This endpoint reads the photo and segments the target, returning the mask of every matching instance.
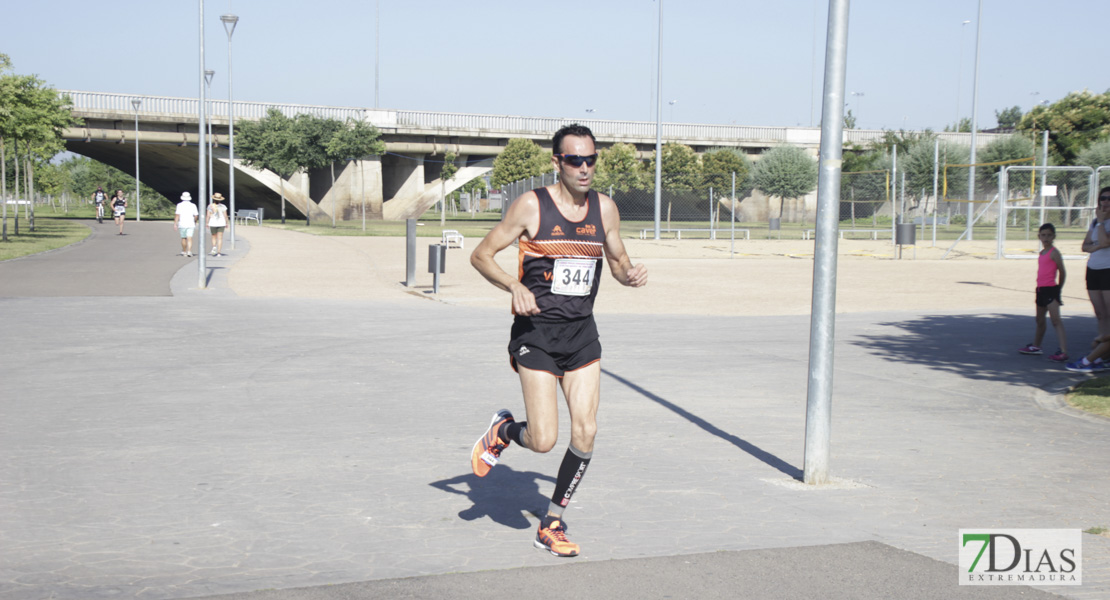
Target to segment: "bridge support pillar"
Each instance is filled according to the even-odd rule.
[[[424,154],[411,154],[399,155],[391,154],[382,157],[381,165],[382,181],[382,195],[385,201],[383,205],[383,218],[389,220],[397,219],[418,218],[420,214],[413,214],[421,196],[425,190]]]
[[[335,212],[337,220],[359,220],[362,216],[362,209],[365,193],[366,216],[370,219],[380,220],[382,216],[382,166],[379,157],[371,157],[365,160],[335,163],[335,185],[331,187],[331,168],[326,167],[313,173],[312,180],[314,190],[325,190],[315,196],[320,197],[318,207],[330,216]]]

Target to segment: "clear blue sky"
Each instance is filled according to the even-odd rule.
[[[380,0],[380,57],[375,56],[375,0],[208,0],[205,5],[206,63],[216,71],[212,96],[227,97],[227,38],[218,16],[231,11],[241,17],[233,38],[236,100],[374,107],[376,60],[378,65],[381,108],[653,121],[658,3],[652,0],[600,0],[596,2],[543,2],[523,0]],[[825,0],[663,0],[663,120],[752,125],[811,125],[819,120],[828,5]],[[59,89],[170,96],[198,95],[198,0],[9,1],[0,51],[12,57],[16,73],[35,73]],[[848,103],[864,128],[941,128],[971,113],[977,0],[857,0],[851,3],[847,76]],[[1019,104],[1022,109],[1084,89],[1102,93],[1110,88],[1110,72],[1103,64],[1109,50],[1099,26],[1110,21],[1110,3],[1105,0],[983,0],[978,113],[980,127],[995,126],[994,110]]]

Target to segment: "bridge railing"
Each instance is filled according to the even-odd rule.
[[[548,137],[565,124],[577,122],[586,125],[600,138],[611,140],[649,140],[655,138],[655,122],[629,121],[457,113],[441,112],[234,101],[235,119],[261,119],[271,107],[290,117],[300,114],[312,114],[323,118],[365,120],[380,128],[404,127],[424,130],[473,131],[508,136]],[[820,140],[820,128],[662,123],[662,136],[664,140],[688,143],[709,142],[773,144],[801,144],[816,147]],[[114,116],[136,114],[131,101],[136,98],[142,101],[138,111],[140,116],[175,116],[194,121],[198,113],[198,99],[66,90],[58,90],[71,98],[74,111],[80,113],[108,113]],[[882,139],[884,130],[845,129],[842,136],[845,143],[865,144]],[[209,115],[226,120],[229,112],[227,100],[208,99]],[[965,144],[970,143],[970,133],[941,132],[937,134],[942,140]],[[979,146],[987,144],[999,134],[979,134]]]

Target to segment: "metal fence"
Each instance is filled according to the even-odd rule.
[[[732,221],[741,219],[740,207],[744,198],[737,198],[735,202],[731,201],[731,188],[722,192],[710,186],[700,186],[696,189],[689,186],[665,186],[661,193],[660,213],[661,229],[667,234],[683,238],[716,238],[721,228],[730,229]],[[609,187],[597,189],[611,197],[620,211],[623,231],[643,237],[654,234],[655,204],[654,186],[624,189]],[[523,194],[535,188],[553,184],[557,181],[555,173],[547,173],[504,185],[501,189],[503,197],[507,198],[507,205]],[[684,179],[680,174],[676,179]]]
[[[1037,237],[1039,227],[1046,222],[1055,225],[1058,240],[1065,243],[1061,251],[1077,255],[1073,242],[1084,238],[1093,214],[1098,182],[1096,170],[1089,167],[1035,167],[1010,165],[1001,170],[999,181],[999,208],[997,224],[997,257],[1002,258],[1035,258],[1042,246]]]

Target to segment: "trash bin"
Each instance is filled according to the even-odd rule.
[[[915,245],[916,237],[916,225],[913,223],[900,223],[896,225],[896,232],[895,243],[898,245]]]
[[[780,230],[781,226],[781,218],[769,218],[769,230],[776,231]]]
[[[439,244],[433,244],[429,246],[428,272],[434,274],[440,274],[445,273],[446,254],[447,246]]]

